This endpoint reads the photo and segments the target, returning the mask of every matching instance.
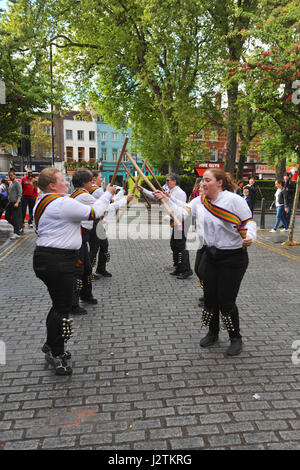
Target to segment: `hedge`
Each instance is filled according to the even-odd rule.
[[[257,194],[257,200],[260,201],[262,197],[269,202],[274,200],[276,188],[275,187],[275,180],[257,180],[256,185],[260,187],[261,193],[258,189]],[[188,199],[194,188],[195,179],[192,175],[180,175],[180,186],[186,193]],[[162,186],[166,183],[166,176],[164,175],[155,176]],[[139,185],[145,188],[150,190],[147,184],[144,180],[140,180]],[[149,181],[157,188],[157,184],[152,176],[148,176]],[[133,183],[131,179],[129,182],[129,191],[131,191],[133,187]],[[139,190],[137,191],[135,196],[140,196]],[[247,181],[244,182],[247,184]]]

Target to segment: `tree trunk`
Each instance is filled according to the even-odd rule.
[[[230,89],[227,90],[228,104],[228,123],[226,136],[227,144],[227,149],[225,158],[224,171],[229,172],[234,176],[235,164],[236,159],[237,141],[237,115],[238,109],[237,105],[238,89],[238,84],[233,84]]]
[[[280,159],[276,166],[276,179],[279,180],[283,180],[284,172],[285,174],[286,164],[286,158]]]
[[[294,200],[292,213],[290,221],[290,225],[289,232],[288,241],[291,242],[293,241],[295,223],[296,213],[299,199],[300,189],[300,166],[298,163],[298,175],[297,179],[295,195]],[[300,153],[298,156],[298,161],[300,161]]]
[[[241,144],[240,158],[238,164],[236,176],[236,180],[238,181],[242,179],[243,177],[243,171],[245,163],[246,163],[249,146],[249,142],[244,140]]]

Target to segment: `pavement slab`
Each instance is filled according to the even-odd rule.
[[[228,358],[225,353],[229,343],[227,333],[221,330],[220,340],[210,349],[200,349],[199,340],[206,332],[201,327],[198,299],[202,292],[195,274],[187,280],[179,280],[169,275],[172,266],[167,224],[161,225],[161,238],[122,237],[136,214],[120,225],[120,239],[110,238],[111,260],[107,268],[114,276],[94,281],[93,292],[98,301],[97,305],[88,307],[88,315],[74,318],[74,337],[67,343],[72,355],[73,376],[57,377],[44,359],[41,348],[45,338],[45,321],[50,305],[49,295],[43,283],[35,277],[32,267],[32,256],[37,235],[28,230],[20,240],[3,243],[0,253],[2,263],[0,329],[0,448],[6,450],[64,449],[115,450],[164,450],[189,449],[193,450],[238,449],[284,450],[300,448],[300,299],[299,252],[282,248],[273,242],[267,229],[259,232],[258,241],[249,248],[250,263],[240,290],[238,301],[244,349],[240,357]],[[142,205],[137,209],[145,222],[148,214]],[[196,253],[194,248],[190,253],[192,266]]]

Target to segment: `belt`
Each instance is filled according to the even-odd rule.
[[[78,255],[79,251],[79,250],[70,249],[66,249],[56,248],[51,247],[37,246],[35,250],[38,252],[46,252],[54,254],[71,254]]]
[[[247,251],[247,249],[246,247],[242,247],[237,249],[228,249],[228,250],[216,248],[215,246],[208,246],[207,245],[206,250],[211,256],[215,256],[219,254],[227,254],[229,255],[241,252],[242,253],[246,251]]]

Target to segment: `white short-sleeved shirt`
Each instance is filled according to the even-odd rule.
[[[88,221],[91,216],[92,208],[95,213],[95,217],[101,217],[109,205],[111,198],[107,195],[106,200],[98,201],[94,200],[93,207],[85,205],[75,199],[70,198],[69,195],[58,198],[54,200],[46,207],[39,220],[38,227],[35,224],[35,213],[37,206],[41,199],[48,194],[44,194],[38,199],[33,211],[33,224],[38,236],[37,241],[37,246],[41,246],[65,249],[79,249],[82,243],[81,226],[81,221],[85,220]]]
[[[186,217],[191,211],[191,215],[196,218],[196,230],[199,236],[204,239],[204,244],[221,249],[237,249],[242,247],[243,240],[240,234],[232,223],[227,222],[218,218],[209,212],[204,206],[201,201],[201,196],[195,198],[189,203],[185,205],[181,202],[172,197],[169,202],[170,208],[180,217]],[[220,192],[213,204],[219,207],[231,212],[239,217],[242,222],[249,220],[246,224],[247,233],[254,241],[256,238],[256,224],[252,219],[252,214],[246,201],[237,194],[225,190]]]

